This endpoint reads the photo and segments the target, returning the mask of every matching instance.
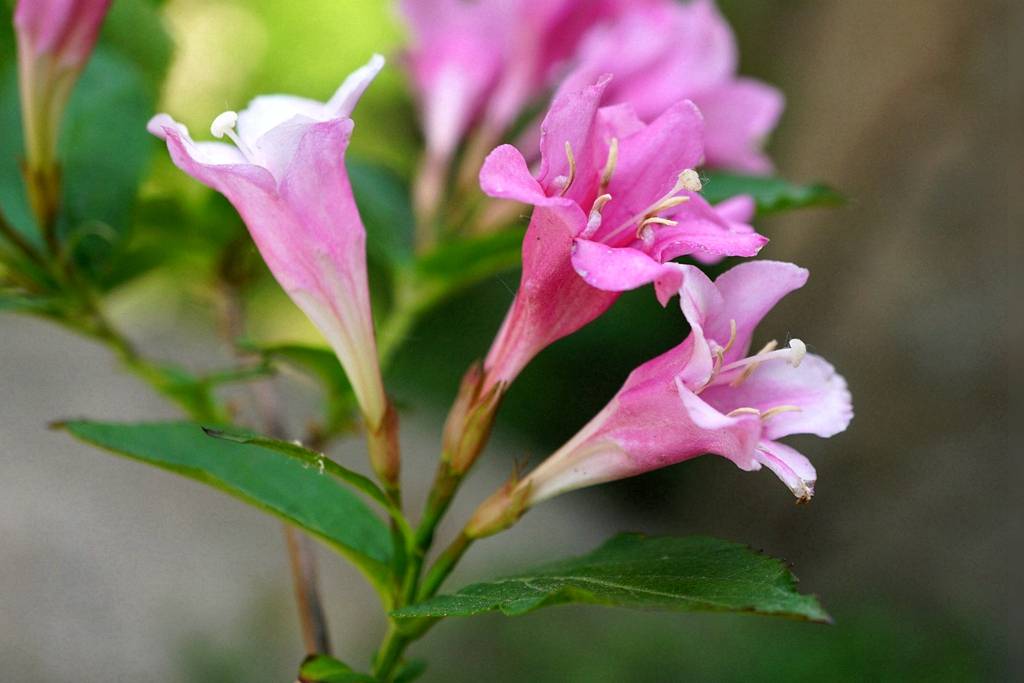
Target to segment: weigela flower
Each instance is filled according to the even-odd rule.
[[[59,191],[56,148],[62,116],[74,85],[92,53],[103,21],[111,5],[111,0],[19,0],[13,20],[17,41],[20,97],[26,150],[26,170],[29,175],[30,198],[37,215],[51,219]]]
[[[777,440],[792,434],[808,433],[827,438],[845,430],[852,417],[851,399],[845,381],[824,358],[808,353],[802,341],[793,338],[784,349],[772,340],[753,355],[750,351],[754,328],[782,297],[805,284],[808,271],[788,263],[755,260],[732,268],[712,283],[697,267],[676,265],[681,272],[680,305],[692,331],[680,345],[635,369],[609,404],[576,435],[526,477],[499,492],[480,508],[470,528],[471,535],[485,536],[513,523],[530,506],[570,490],[636,475],[709,453],[725,456],[745,471],[769,467],[801,502],[811,499],[817,474],[805,456]]]
[[[216,138],[228,137],[233,143],[193,141],[185,127],[164,113],[151,119],[148,130],[165,141],[175,165],[196,179],[223,194],[239,212],[274,277],[331,344],[348,376],[369,429],[378,430],[389,412],[378,365],[367,277],[365,231],[352,192],[343,158],[354,126],[350,115],[360,96],[383,66],[383,58],[378,56],[348,77],[327,103],[286,95],[257,96],[241,113],[225,112],[215,119],[210,130]]]
[[[753,256],[768,241],[746,224],[754,207],[748,198],[740,198],[717,210],[699,195],[700,180],[693,168],[703,160],[703,118],[691,101],[678,101],[649,124],[639,121],[629,105],[599,107],[608,79],[604,78],[580,91],[560,93],[541,125],[540,164],[534,176],[521,153],[509,144],[496,148],[487,158],[479,175],[483,191],[493,197],[515,200],[536,206],[523,242],[523,273],[518,293],[485,363],[489,385],[511,381],[538,351],[600,316],[614,301],[619,291],[655,280],[662,300],[679,284],[678,269],[663,270],[662,263],[686,254]]]
[[[775,126],[784,106],[783,95],[776,89],[756,80],[737,76],[738,51],[734,34],[711,0],[693,0],[687,3],[670,2],[638,4],[612,21],[595,27],[582,42],[577,57],[578,64],[560,88],[577,91],[603,73],[615,75],[606,96],[609,103],[629,102],[643,121],[651,121],[684,97],[695,102],[706,119],[705,141],[706,165],[762,174],[771,170],[771,163],[761,150],[762,142]]]

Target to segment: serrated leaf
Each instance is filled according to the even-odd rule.
[[[375,679],[370,676],[356,672],[350,667],[341,661],[326,655],[310,655],[300,667],[299,678],[300,683],[375,683]]]
[[[702,194],[710,203],[717,203],[739,195],[752,195],[756,202],[758,213],[771,213],[803,208],[840,205],[845,201],[844,197],[834,189],[822,183],[806,184],[795,184],[780,178],[759,176],[751,176],[714,172],[704,173]]]
[[[77,438],[88,443],[211,485],[301,527],[350,559],[378,586],[383,584],[391,554],[390,535],[384,523],[352,492],[321,472],[275,450],[261,445],[237,443],[207,436],[198,424],[180,422],[131,424],[70,421],[60,425]]]
[[[636,534],[620,534],[589,554],[548,565],[502,579],[472,584],[451,595],[438,596],[393,612],[392,616],[403,618],[464,616],[498,610],[508,615],[520,615],[545,606],[567,603],[581,603],[644,609],[676,611],[718,611],[749,612],[825,622],[830,618],[815,598],[796,592],[796,579],[781,561],[755,552],[743,545],[706,537],[647,537]]]

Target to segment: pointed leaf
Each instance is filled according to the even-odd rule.
[[[782,562],[758,553],[742,545],[706,537],[647,537],[636,534],[620,534],[589,554],[548,565],[502,579],[472,584],[451,595],[442,595],[396,611],[391,615],[401,618],[464,616],[499,610],[507,615],[520,615],[545,606],[567,603],[582,603],[634,608],[674,611],[722,611],[749,612],[825,622],[830,619],[814,597],[796,592],[796,580]]]
[[[310,467],[267,446],[240,443],[208,437],[199,425],[184,422],[126,424],[71,421],[61,425],[80,440],[211,485],[303,528],[352,560],[377,585],[382,584],[390,558],[390,536],[386,527],[355,494],[315,467]]]

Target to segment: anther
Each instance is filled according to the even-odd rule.
[[[593,204],[588,217],[588,222],[581,236],[588,239],[593,236],[600,227],[602,219],[601,212],[605,204],[613,198],[610,194],[605,193],[597,197]]]
[[[806,355],[807,351],[806,344],[799,339],[795,338],[789,341],[789,346],[792,352],[789,361],[794,368],[799,366],[801,362]]]
[[[212,135],[216,138],[220,139],[226,136],[233,142],[246,159],[254,163],[254,156],[252,152],[249,148],[236,133],[235,128],[239,118],[238,114],[233,111],[225,111],[216,117],[211,124],[210,130]]]
[[[702,189],[702,183],[698,174],[694,169],[685,169],[679,176],[679,181],[681,188],[691,192],[700,192]]]
[[[602,191],[609,185],[613,174],[617,164],[619,141],[617,137],[612,137],[609,142],[609,150],[605,166],[602,172],[600,187]]]

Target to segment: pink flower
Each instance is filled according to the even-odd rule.
[[[216,118],[210,129],[217,138],[228,136],[235,144],[193,141],[185,127],[164,113],[154,117],[147,128],[166,142],[173,162],[191,176],[223,194],[239,212],[275,278],[331,344],[349,378],[370,430],[377,430],[385,420],[387,404],[377,360],[366,270],[365,231],[353,197],[343,159],[354,123],[349,116],[363,92],[383,66],[383,57],[375,56],[368,64],[350,75],[326,104],[290,95],[257,96],[242,113],[226,112]]]
[[[745,224],[753,208],[748,199],[738,199],[719,212],[699,195],[700,180],[692,168],[702,161],[703,122],[694,104],[682,100],[645,126],[627,105],[599,107],[608,78],[582,90],[558,95],[542,124],[540,163],[535,177],[520,152],[509,144],[496,148],[486,160],[480,174],[481,188],[490,196],[521,201],[536,206],[523,243],[523,272],[519,291],[485,362],[489,384],[511,381],[538,351],[595,319],[613,303],[619,291],[655,281],[664,304],[666,288],[679,285],[678,269],[661,265],[666,261],[687,254],[754,256],[767,240]],[[639,261],[643,267],[625,268],[620,261]]]
[[[18,50],[19,85],[26,154],[26,168],[30,198],[35,212],[45,224],[53,220],[59,193],[59,173],[57,169],[57,144],[62,116],[74,85],[90,56],[112,0],[19,0],[13,18]]]
[[[807,271],[792,264],[768,261],[751,261],[732,268],[713,283],[694,266],[676,265],[682,273],[681,308],[693,331],[680,345],[635,369],[609,404],[568,442],[510,490],[502,490],[480,508],[469,533],[483,536],[510,525],[529,506],[570,490],[640,474],[708,453],[722,455],[747,472],[766,466],[779,477],[801,502],[811,499],[817,475],[807,458],[776,439],[803,432],[827,438],[845,430],[852,417],[851,399],[844,379],[822,358],[806,353],[806,346],[797,338],[780,350],[774,341],[750,355],[751,340],[756,325],[782,297],[806,283]]]
[[[609,86],[608,103],[629,102],[642,120],[650,121],[681,99],[692,99],[706,118],[705,144],[707,165],[754,173],[771,171],[771,162],[761,151],[761,142],[774,128],[783,109],[783,97],[778,90],[753,79],[737,77],[738,52],[734,35],[712,0],[693,0],[685,4],[676,2],[648,3],[637,6],[613,21],[594,28],[583,41],[578,52],[578,65],[561,87],[568,90],[577,90],[601,74],[610,73],[616,77]]]

